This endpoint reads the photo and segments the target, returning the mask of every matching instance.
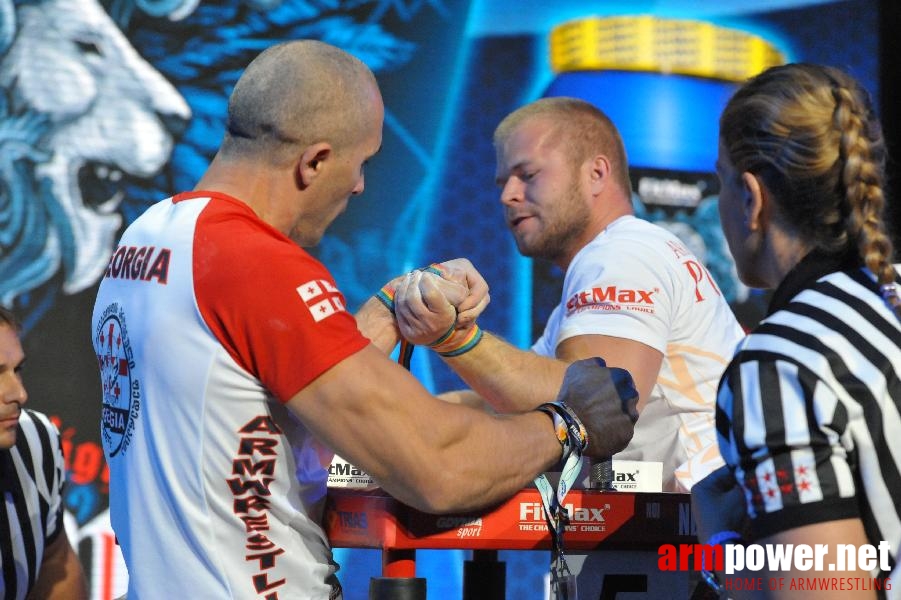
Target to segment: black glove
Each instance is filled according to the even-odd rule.
[[[626,370],[618,368],[608,368],[603,359],[597,357],[576,361],[568,367],[556,401],[564,403],[575,413],[587,431],[588,445],[584,453],[588,457],[599,459],[609,457],[625,448],[633,436],[635,423],[638,417],[637,407],[638,394],[631,376]]]

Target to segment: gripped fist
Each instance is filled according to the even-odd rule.
[[[467,258],[457,258],[433,266],[441,271],[441,277],[430,271],[414,271],[393,281],[395,315],[401,335],[411,343],[419,345],[432,345],[453,329],[455,337],[466,336],[490,301],[488,284]]]
[[[486,281],[467,258],[458,258],[442,262],[441,265],[444,271],[444,278],[464,285],[468,291],[468,295],[459,304],[455,304],[458,313],[457,320],[457,328],[466,328],[475,323],[477,318],[485,309],[490,301],[489,287]]]
[[[637,408],[638,395],[631,376],[625,369],[609,368],[601,358],[591,358],[573,362],[567,369],[556,400],[564,403],[574,411],[586,428],[588,440],[585,455],[597,459],[605,459],[622,450],[627,446],[633,435],[635,423],[638,417]]]
[[[456,306],[468,297],[469,291],[463,284],[447,279],[426,271],[413,271],[401,280],[395,288],[395,314],[401,335],[412,344],[427,345],[434,343],[447,333],[457,322],[458,317]]]

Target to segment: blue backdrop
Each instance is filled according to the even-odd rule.
[[[99,445],[99,390],[88,328],[96,280],[120,229],[153,202],[194,185],[222,138],[226,98],[245,64],[262,49],[281,40],[308,37],[327,41],[358,55],[377,73],[387,108],[383,149],[367,168],[367,188],[313,251],[332,271],[353,309],[390,276],[436,259],[467,255],[492,283],[492,302],[482,325],[526,348],[557,298],[560,273],[519,256],[504,226],[495,188],[492,129],[507,112],[542,95],[582,95],[608,111],[620,127],[634,168],[689,173],[707,186],[715,155],[716,115],[731,86],[712,80],[631,73],[576,73],[558,77],[550,69],[547,38],[552,28],[565,20],[594,15],[650,13],[668,17],[695,18],[757,34],[779,48],[788,59],[831,63],[848,69],[875,94],[877,90],[877,13],[875,0],[782,3],[786,8],[755,12],[728,2],[559,2],[496,0],[102,0],[0,0],[0,300],[24,317],[29,364],[25,375],[34,408],[55,415],[63,432],[70,477],[67,505],[81,556],[91,572],[94,598],[112,597],[124,584],[103,519],[107,504],[106,473]],[[708,265],[746,319],[753,320],[761,299],[736,283],[719,229],[712,186],[699,206],[683,211],[663,211],[636,198],[638,214],[676,226],[704,250]],[[428,578],[429,599],[460,598],[462,552],[420,552],[419,573]],[[501,553],[508,562],[508,598],[532,598],[547,562],[544,553]],[[378,552],[338,550],[348,600],[366,597],[369,577],[379,573]],[[414,355],[413,371],[434,391],[450,390],[461,382],[440,363],[421,350]]]

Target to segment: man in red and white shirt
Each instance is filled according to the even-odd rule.
[[[561,447],[551,420],[541,411],[501,418],[439,401],[387,355],[400,339],[392,312],[375,298],[352,317],[328,270],[301,248],[317,244],[329,224],[364,187],[363,164],[380,148],[384,108],[374,76],[359,60],[323,42],[301,41],[276,45],[262,53],[245,71],[230,97],[227,132],[221,148],[194,191],[177,195],[152,206],[125,231],[100,285],[93,316],[93,336],[103,387],[102,439],[110,470],[111,520],[129,572],[128,598],[336,598],[341,596],[329,545],[320,525],[328,467],[334,452],[363,469],[397,499],[428,512],[474,509],[507,498],[560,459]],[[626,372],[584,365],[578,370],[538,357],[556,374],[560,395],[584,421],[594,452],[622,449],[631,437],[630,398],[621,399],[613,380],[632,382]],[[431,276],[419,282],[423,299],[442,297],[432,317],[451,326],[460,312],[481,311],[487,288],[467,262],[456,261],[464,287]],[[596,393],[567,393],[573,381],[588,379]],[[449,312],[438,287],[457,299]]]

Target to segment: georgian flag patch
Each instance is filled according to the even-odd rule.
[[[298,293],[310,312],[314,320],[318,322],[335,313],[345,311],[343,297],[339,290],[329,281],[320,279],[310,281],[296,288]]]

